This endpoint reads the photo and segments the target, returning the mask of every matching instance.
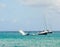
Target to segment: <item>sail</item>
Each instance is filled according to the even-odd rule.
[[[19,31],[22,35],[26,35],[26,34],[23,30],[19,30]]]

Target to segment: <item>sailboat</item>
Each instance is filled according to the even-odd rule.
[[[23,30],[19,30],[19,32],[23,35],[29,35],[29,34],[24,32]]]
[[[52,33],[52,31],[48,29],[47,22],[46,16],[44,14],[44,30],[43,31],[38,33],[38,35],[47,35],[48,33]]]

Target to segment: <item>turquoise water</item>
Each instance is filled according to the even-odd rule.
[[[32,35],[28,36],[23,36],[17,31],[13,32],[15,31],[2,31],[4,32],[0,32],[0,47],[60,47],[60,32],[58,31],[56,31],[51,34],[44,35],[40,35],[30,36]],[[31,32],[31,31],[28,33],[37,33],[35,32]]]

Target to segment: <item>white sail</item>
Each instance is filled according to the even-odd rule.
[[[23,30],[19,30],[19,31],[22,35],[26,35],[26,34]]]

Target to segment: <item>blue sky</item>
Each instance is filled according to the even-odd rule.
[[[56,0],[0,0],[0,31],[16,31],[21,29],[24,30],[28,30],[26,31],[31,30],[35,30],[33,31],[38,30],[43,30],[45,27],[45,21],[46,19],[47,28],[49,29],[56,30],[60,30],[60,1],[58,0],[54,1]]]

